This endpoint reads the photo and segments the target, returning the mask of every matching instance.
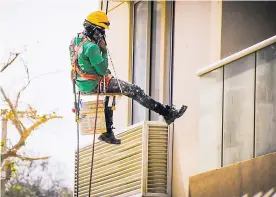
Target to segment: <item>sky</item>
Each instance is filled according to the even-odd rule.
[[[22,95],[20,105],[20,107],[24,107],[29,103],[41,113],[49,113],[56,111],[58,115],[62,115],[64,119],[52,120],[34,132],[28,140],[25,148],[30,152],[30,156],[51,156],[50,163],[54,166],[58,164],[64,172],[64,177],[68,186],[73,187],[74,169],[74,152],[76,148],[76,125],[72,111],[73,101],[72,84],[70,78],[70,73],[69,44],[74,35],[82,30],[82,22],[89,13],[98,9],[98,0],[0,0],[0,24],[1,28],[0,35],[0,66],[8,60],[10,52],[18,52],[27,49],[13,65],[7,69],[4,73],[0,73],[0,83],[10,98],[15,98],[17,91],[27,82],[22,59],[27,64],[31,78],[37,77],[30,85]],[[15,143],[19,136],[13,126],[8,124],[8,138],[10,138],[12,143]],[[83,146],[92,142],[92,137],[88,136],[81,136],[79,145]],[[6,107],[1,97],[0,109]]]

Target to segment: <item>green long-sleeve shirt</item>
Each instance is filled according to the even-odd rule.
[[[100,50],[99,46],[93,42],[87,40],[83,45],[79,51],[78,59],[78,63],[82,71],[88,74],[91,74],[100,76],[104,76],[109,73],[108,72],[108,60],[107,53],[102,53]],[[76,85],[78,86],[78,90],[85,93],[88,93],[96,89],[97,84],[97,80],[85,80],[81,79],[79,75],[77,75]],[[77,46],[84,38],[76,36],[75,41],[75,46]],[[71,50],[70,48],[70,50],[70,57],[72,61]]]

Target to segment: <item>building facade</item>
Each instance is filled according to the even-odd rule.
[[[108,10],[108,16],[111,23],[107,36],[108,46],[117,76],[121,79],[137,84],[148,94],[163,103],[179,106],[183,104],[188,106],[186,113],[172,125],[169,129],[172,134],[172,167],[171,196],[178,197],[185,197],[189,196],[190,183],[189,178],[200,173],[219,168],[267,154],[276,152],[276,140],[268,140],[276,137],[276,122],[274,118],[276,113],[275,97],[271,96],[269,109],[262,111],[258,117],[256,109],[266,104],[257,102],[256,98],[263,99],[265,92],[260,91],[259,95],[254,94],[262,85],[257,86],[256,69],[253,56],[236,65],[240,70],[225,69],[221,71],[217,70],[212,74],[212,69],[198,76],[196,73],[201,69],[228,57],[238,52],[272,37],[276,35],[276,14],[275,10],[276,2],[253,2],[191,1],[145,1],[101,0],[99,4],[99,9]],[[117,135],[127,128],[144,120],[164,122],[162,118],[125,97],[121,97],[117,105],[114,119]],[[269,91],[276,93],[275,69],[271,70],[274,75],[269,78],[270,87]],[[276,68],[274,49],[269,49],[267,53],[270,57],[269,62]],[[268,117],[267,113],[271,113],[265,134],[261,134],[265,120],[261,117]],[[275,39],[269,43],[269,47],[275,47]],[[242,65],[252,65],[248,67],[241,69]],[[232,60],[233,64],[241,57]],[[252,68],[251,72],[244,72]],[[222,67],[222,63],[217,63]],[[254,54],[258,53],[253,50]]]

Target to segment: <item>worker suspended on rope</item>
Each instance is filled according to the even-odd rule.
[[[163,116],[168,125],[172,123],[183,115],[187,108],[184,104],[180,109],[176,109],[175,107],[162,104],[150,97],[138,86],[116,78],[112,76],[110,71],[108,68],[108,53],[105,38],[105,29],[109,29],[110,24],[107,15],[101,11],[95,11],[88,15],[83,24],[84,28],[83,32],[77,34],[77,36],[73,38],[70,47],[70,55],[73,67],[72,72],[72,79],[75,77],[76,84],[80,93],[89,95],[91,94],[95,94],[103,78],[105,78],[105,87],[100,89],[100,92],[113,93],[120,93],[134,100],[143,106]],[[105,109],[106,125],[107,131],[99,136],[99,139],[108,143],[115,144],[121,144],[120,140],[115,138],[113,130],[113,112],[111,107],[108,107],[108,97],[105,101]]]

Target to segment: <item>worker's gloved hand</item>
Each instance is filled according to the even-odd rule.
[[[106,53],[107,51],[107,49],[105,41],[102,39],[101,39],[98,44],[99,47],[102,52]]]

